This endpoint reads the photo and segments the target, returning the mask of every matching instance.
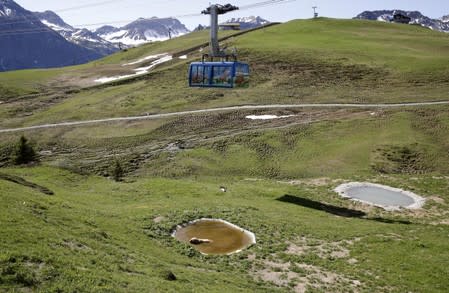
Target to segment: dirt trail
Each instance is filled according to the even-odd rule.
[[[27,187],[34,189],[44,194],[49,195],[54,195],[54,192],[45,187],[28,181],[20,177],[12,175],[0,173],[0,179],[8,181]]]
[[[261,105],[249,105],[225,107],[207,109],[203,109],[186,111],[138,116],[118,117],[93,120],[78,121],[64,122],[31,126],[18,128],[0,129],[0,133],[16,132],[33,130],[51,128],[71,126],[78,126],[95,124],[112,122],[145,120],[167,118],[195,114],[244,110],[271,109],[284,109],[307,108],[387,108],[410,107],[420,107],[436,105],[449,105],[449,101],[437,101],[433,102],[407,103],[383,104],[341,104],[337,103],[323,104],[283,104]]]

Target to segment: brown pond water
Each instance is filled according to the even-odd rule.
[[[183,226],[179,226],[173,234],[176,239],[182,242],[189,244],[202,253],[208,255],[226,255],[238,252],[256,243],[255,234],[223,220],[215,219],[201,219],[189,223]],[[191,244],[194,243],[200,243],[201,244]]]

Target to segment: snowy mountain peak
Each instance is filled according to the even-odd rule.
[[[133,22],[121,28],[117,28],[110,26],[104,26],[96,30],[95,32],[108,41],[114,43],[122,43],[128,45],[137,45],[148,42],[166,40],[172,37],[182,36],[190,31],[178,20],[174,18],[161,18],[153,17],[151,18],[140,18]]]
[[[444,32],[449,32],[449,16],[445,16],[441,19],[432,19],[428,17],[423,15],[421,12],[417,11],[391,10],[379,10],[375,11],[365,11],[354,18],[357,19],[362,19],[371,20],[384,21],[388,22],[392,20],[395,14],[400,14],[408,17],[411,19],[410,24],[415,24],[432,29],[433,30]]]
[[[249,17],[233,18],[230,19],[223,23],[239,23],[241,29],[248,29],[257,27],[265,25],[271,22],[262,18],[258,16],[247,16]]]
[[[84,28],[85,29],[80,29],[76,31],[72,34],[72,39],[79,43],[83,41],[87,41],[91,42],[98,43],[108,44],[108,42],[89,30]]]
[[[12,10],[6,7],[4,7],[0,6],[0,16],[11,16],[12,14]]]
[[[0,0],[0,17],[16,17],[18,13],[18,11],[20,11],[24,8],[22,8],[13,1],[9,0]]]
[[[105,25],[95,30],[95,33],[99,35],[105,35],[118,31],[119,29],[110,25]]]
[[[74,31],[74,28],[63,21],[64,20],[57,15],[57,14],[52,11],[46,11],[44,12],[34,12],[34,15],[38,17],[41,21],[43,23],[49,27],[57,31],[63,30],[68,31]]]
[[[256,23],[265,24],[270,22],[258,16],[247,16],[249,17],[233,18],[226,22],[231,22],[248,23]]]
[[[92,60],[98,59],[102,56],[94,51],[68,41],[62,36],[42,23],[34,13],[23,8],[15,2],[11,0],[0,0],[0,54],[1,58],[0,71],[20,69],[57,67],[85,63]]]
[[[441,17],[441,19],[440,20],[444,23],[449,23],[449,15],[448,15]]]
[[[118,51],[119,48],[115,45],[103,39],[95,33],[92,32],[86,29],[80,29],[74,28],[66,23],[55,13],[51,11],[46,11],[44,12],[34,12],[34,15],[44,24],[53,30],[57,32],[70,42],[96,52],[104,56],[108,55],[114,52]]]

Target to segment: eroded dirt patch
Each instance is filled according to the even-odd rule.
[[[340,181],[338,180],[334,180],[330,178],[326,177],[320,177],[320,178],[300,179],[296,180],[284,181],[278,181],[281,183],[287,183],[293,185],[308,185],[317,187],[322,186],[326,186]]]
[[[347,247],[351,245],[355,242],[360,241],[359,237],[353,240],[347,240],[336,242],[327,242],[315,239],[310,239],[305,237],[301,237],[293,242],[290,242],[287,251],[288,254],[299,255],[303,255],[309,253],[313,253],[317,255],[321,258],[329,259],[344,258],[349,257],[350,253],[349,249]]]
[[[280,263],[269,261],[265,261],[263,269],[254,272],[254,276],[259,279],[264,281],[273,283],[281,287],[288,287],[295,292],[304,293],[308,288],[328,292],[358,292],[362,284],[360,281],[346,277],[344,275],[326,270],[317,266],[300,263]]]
[[[255,278],[263,281],[272,283],[278,286],[290,288],[293,292],[306,292],[308,289],[329,292],[358,292],[363,288],[363,284],[358,280],[344,275],[340,273],[331,271],[321,267],[300,261],[294,257],[310,254],[314,254],[323,259],[338,259],[336,258],[348,259],[348,264],[356,264],[358,261],[354,258],[349,258],[350,254],[349,247],[362,239],[358,238],[333,242],[327,242],[323,240],[302,237],[287,243],[289,247],[282,253],[287,255],[294,256],[285,261],[285,256],[281,258],[281,254],[272,254],[269,259],[259,260],[253,255],[250,259],[255,260],[252,273]]]

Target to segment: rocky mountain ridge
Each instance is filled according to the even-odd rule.
[[[181,36],[190,32],[177,18],[160,18],[154,17],[152,18],[141,18],[122,27],[118,28],[111,26],[103,26],[94,31],[95,33],[106,40],[112,43],[121,43],[132,46],[133,45],[138,45],[149,42],[166,40],[170,38]]]
[[[259,16],[248,16],[250,17],[232,18],[224,22],[224,24],[229,23],[239,23],[240,25],[240,29],[244,30],[245,29],[249,29],[259,27],[267,24],[271,22],[265,19],[264,19]]]
[[[0,71],[34,68],[39,68],[58,67],[85,63],[99,58],[102,56],[94,51],[75,44],[68,41],[62,36],[41,22],[35,14],[23,8],[12,0],[0,0]]]
[[[443,17],[439,19],[433,19],[423,15],[421,12],[417,11],[391,10],[377,10],[375,11],[365,11],[356,16],[355,19],[361,19],[374,20],[388,22],[392,20],[394,15],[397,13],[407,16],[411,18],[410,24],[415,24],[423,26],[431,29],[437,31],[445,32],[449,33],[449,15]]]
[[[103,56],[106,56],[115,52],[119,50],[119,46],[111,43],[98,36],[98,35],[86,29],[81,29],[75,28],[66,23],[55,13],[51,11],[47,11],[43,12],[34,12],[34,15],[36,15],[42,23],[60,34],[67,40],[83,47],[94,51],[98,53]]]

